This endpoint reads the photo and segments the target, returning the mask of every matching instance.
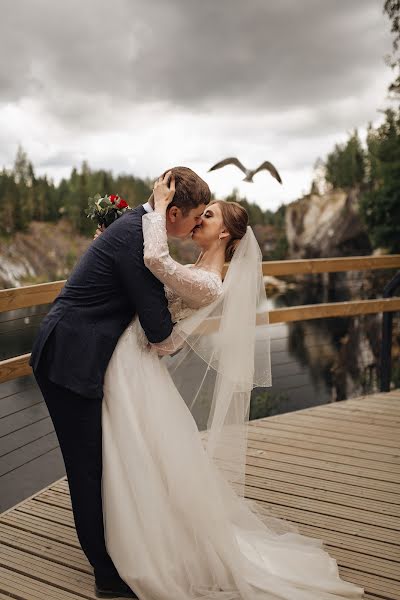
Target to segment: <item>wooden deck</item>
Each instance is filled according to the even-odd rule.
[[[368,600],[400,600],[400,390],[385,394],[380,394],[302,410],[250,422],[247,464],[247,497],[254,499],[262,506],[268,505],[276,515],[295,522],[303,534],[324,539],[329,553],[337,559],[342,577],[365,588]],[[62,478],[32,497],[0,515],[0,600],[11,597],[20,600],[60,600],[94,598],[92,571],[79,546],[73,524],[67,481]]]
[[[0,513],[20,502],[61,477],[65,474],[64,466],[56,435],[43,398],[33,376],[28,376],[0,384]]]

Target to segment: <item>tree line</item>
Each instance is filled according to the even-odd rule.
[[[62,218],[67,218],[77,233],[85,235],[93,235],[93,223],[85,215],[89,196],[93,196],[97,193],[118,193],[121,197],[125,198],[130,206],[134,207],[146,201],[151,194],[151,182],[129,175],[120,175],[114,176],[110,171],[102,170],[92,170],[87,162],[83,162],[80,169],[73,168],[69,178],[63,178],[57,185],[46,176],[36,176],[32,163],[23,149],[19,146],[13,167],[9,170],[3,169],[0,173],[0,233],[4,235],[26,230],[33,220],[55,222]]]
[[[13,234],[27,229],[32,221],[42,221],[55,222],[62,218],[68,219],[77,233],[84,235],[93,235],[93,223],[85,215],[89,197],[97,193],[106,194],[116,193],[128,202],[129,206],[134,207],[147,201],[151,193],[152,181],[125,174],[114,176],[112,172],[104,170],[92,170],[85,161],[79,169],[73,168],[69,178],[64,178],[57,185],[46,176],[37,176],[32,163],[23,148],[19,147],[12,169],[3,169],[0,173],[0,234]],[[272,211],[264,211],[256,204],[239,197],[236,189],[226,200],[235,200],[244,204],[249,213],[250,224],[273,224],[282,225],[282,208],[276,214]]]

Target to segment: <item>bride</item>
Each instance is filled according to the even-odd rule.
[[[171,336],[160,344],[149,344],[137,318],[133,320],[119,340],[106,372],[102,414],[103,436],[103,474],[102,487],[105,536],[107,549],[120,575],[141,600],[279,600],[362,599],[364,589],[340,579],[336,562],[324,549],[322,540],[306,537],[293,525],[272,515],[244,497],[246,434],[251,388],[271,385],[267,317],[259,247],[250,227],[246,211],[237,203],[215,201],[208,205],[192,237],[201,250],[196,264],[183,266],[173,260],[169,253],[166,230],[166,211],[174,193],[174,179],[169,186],[160,177],[154,188],[154,211],[143,215],[144,263],[164,285],[174,326]],[[222,282],[222,270],[226,260],[230,266]]]

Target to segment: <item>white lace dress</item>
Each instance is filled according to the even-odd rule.
[[[324,550],[322,540],[309,538],[296,533],[274,534],[226,484],[205,452],[195,421],[154,348],[150,350],[139,321],[135,318],[120,338],[106,372],[103,405],[103,505],[106,543],[109,554],[121,576],[142,600],[192,600],[196,598],[230,600],[330,600],[362,598],[363,589],[340,579],[336,561]],[[156,213],[147,213],[143,218],[146,264],[164,284],[173,320],[181,319],[203,304],[209,303],[221,293],[222,286],[219,274],[176,263],[169,255],[164,218]]]

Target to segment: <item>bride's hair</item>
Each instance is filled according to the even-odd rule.
[[[211,204],[217,203],[221,209],[223,221],[231,237],[230,238],[227,244],[225,252],[225,259],[228,263],[232,258],[237,246],[246,233],[249,220],[248,214],[246,210],[243,206],[236,202],[221,201],[217,200],[212,202]]]
[[[175,178],[175,193],[173,199],[168,208],[174,206],[179,207],[185,217],[192,208],[196,208],[202,204],[209,204],[211,197],[211,192],[207,183],[192,170],[186,167],[178,166],[167,170],[162,174],[164,175],[170,170]]]

